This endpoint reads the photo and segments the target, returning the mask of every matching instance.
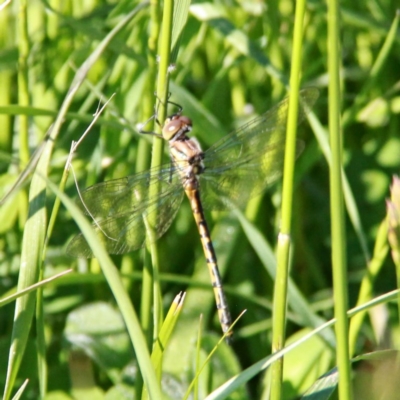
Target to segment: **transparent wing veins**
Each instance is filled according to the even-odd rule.
[[[205,171],[200,177],[203,207],[213,209],[222,209],[230,206],[234,203],[241,208],[251,198],[261,192],[281,175],[283,168],[286,133],[286,126],[289,102],[288,97],[270,110],[230,133],[212,146],[204,154]],[[300,91],[300,101],[298,113],[298,124],[303,120],[318,97],[318,89],[310,88]],[[297,155],[303,148],[302,142],[298,140],[297,147]]]
[[[112,254],[120,254],[143,247],[146,242],[146,234],[149,230],[145,223],[154,212],[158,214],[151,229],[154,233],[154,240],[158,239],[168,228],[175,216],[183,197],[183,191],[180,178],[175,169],[168,164],[135,175],[104,182],[85,189],[81,194],[82,201],[79,205],[81,209],[93,219],[93,224],[98,236],[103,242],[108,252]],[[67,249],[68,254],[75,256],[91,257],[92,253],[83,235],[79,234],[73,238]],[[160,185],[157,194],[149,197],[153,185]]]

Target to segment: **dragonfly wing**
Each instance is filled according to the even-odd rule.
[[[110,254],[122,254],[143,247],[149,234],[153,242],[164,234],[171,224],[176,214],[183,197],[182,183],[175,169],[169,166],[157,168],[132,176],[109,181],[90,187],[81,193],[82,209],[93,218],[93,226],[98,236]],[[67,253],[75,257],[93,257],[91,249],[83,235],[79,234],[72,239],[67,248]],[[159,190],[155,190],[157,184]]]
[[[282,175],[284,158],[286,127],[288,108],[288,97],[272,109],[224,137],[205,152],[204,157],[205,172],[200,176],[201,182],[202,200],[206,208],[220,209],[234,205],[243,206],[249,198],[260,193],[270,184]],[[302,121],[311,108],[318,96],[318,89],[305,89],[300,92],[300,100],[298,118],[298,123]],[[297,146],[297,155],[301,152],[304,146],[299,140]]]

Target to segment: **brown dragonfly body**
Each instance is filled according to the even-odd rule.
[[[288,102],[287,97],[272,109],[225,136],[207,150],[203,152],[197,140],[187,136],[192,126],[191,119],[181,115],[182,108],[166,120],[163,126],[163,138],[169,142],[171,158],[173,162],[138,174],[101,183],[88,188],[81,193],[82,210],[92,218],[94,228],[109,253],[120,254],[141,248],[149,241],[153,241],[162,236],[172,223],[185,193],[188,197],[199,232],[205,256],[211,277],[220,321],[223,332],[227,332],[232,321],[223,289],[215,252],[204,215],[203,208],[220,210],[235,207],[243,207],[251,197],[263,192],[267,186],[281,176],[283,168]],[[67,249],[70,255],[78,257],[93,257],[92,250],[83,235],[79,234],[72,239]],[[310,88],[300,91],[299,114],[298,123],[304,118],[318,96],[318,90]],[[298,155],[303,147],[300,141],[297,148]]]

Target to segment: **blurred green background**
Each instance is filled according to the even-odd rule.
[[[194,122],[193,133],[206,148],[248,119],[269,109],[285,96],[290,72],[295,2],[291,1],[266,2],[247,0],[192,4],[171,77],[171,100],[183,106],[185,112]],[[380,223],[384,220],[392,175],[399,173],[400,161],[400,31],[395,32],[393,43],[382,59],[377,73],[373,70],[394,20],[398,3],[390,0],[341,1],[342,83],[344,167],[360,223],[355,225],[348,217],[346,235],[350,306],[354,306],[373,251]],[[71,85],[76,71],[106,36],[138,3],[130,1],[36,1],[30,1],[27,9],[28,43],[19,34],[18,2],[11,3],[0,12],[0,195],[6,195],[51,126]],[[147,120],[153,112],[155,80],[153,65],[157,55],[148,49],[150,26],[149,7],[143,7],[108,45],[74,97],[51,155],[49,179],[59,185],[72,141],[80,139],[101,102],[116,94],[75,154],[73,169],[80,189],[110,179],[131,175],[150,166],[151,140],[138,134],[137,124]],[[137,367],[135,357],[112,295],[96,262],[71,259],[64,252],[69,239],[79,231],[69,213],[61,206],[47,250],[43,273],[47,277],[71,267],[75,272],[47,286],[44,291],[45,329],[49,371],[48,398],[70,398],[82,379],[93,391],[89,398],[115,398],[118,388],[125,388],[130,398]],[[329,167],[321,147],[327,138],[315,139],[319,124],[327,126],[327,36],[326,3],[316,0],[307,3],[303,44],[302,87],[315,86],[321,94],[313,108],[315,124],[302,123],[299,134],[306,147],[297,162],[293,230],[292,277],[311,310],[327,320],[333,316],[330,240]],[[199,398],[232,376],[270,353],[272,281],[267,269],[264,243],[254,244],[255,238],[244,233],[235,214],[208,213],[208,219],[233,317],[248,309],[237,325],[233,347],[222,346],[200,381]],[[159,242],[163,304],[166,311],[179,290],[188,290],[183,312],[169,344],[163,368],[165,394],[181,399],[193,374],[195,338],[199,327],[199,314],[203,314],[204,349],[209,351],[221,333],[205,261],[189,205],[185,199],[171,228]],[[19,274],[22,239],[27,213],[30,176],[23,187],[0,207],[0,288],[3,298],[15,291]],[[287,374],[285,400],[300,394],[335,363],[333,350],[317,341],[286,362]],[[357,337],[356,354],[362,354],[379,347],[395,347],[399,340],[396,308],[382,307],[365,320]],[[276,183],[261,197],[250,202],[245,214],[274,249],[279,228],[280,182]],[[121,271],[136,310],[140,310],[143,250],[112,258]],[[0,313],[0,383],[4,386],[15,303],[4,305]],[[38,398],[34,326],[17,381],[18,387],[26,376],[31,378],[24,398]],[[395,267],[388,254],[374,278],[372,296],[396,289]],[[258,376],[231,399],[258,399],[263,392],[262,379]],[[289,306],[288,337],[301,334],[303,317]],[[22,91],[17,71],[25,48],[27,87]],[[65,192],[72,198],[78,197],[74,181],[70,175]],[[56,196],[48,190],[46,201],[50,213]],[[21,115],[28,116],[25,140]],[[315,359],[324,360],[316,366]]]

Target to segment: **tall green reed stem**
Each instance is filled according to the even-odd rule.
[[[160,1],[150,1],[150,35],[148,41],[148,55],[147,59],[148,65],[148,69],[147,82],[143,96],[143,104],[142,115],[147,119],[154,111],[154,104],[155,100],[154,95],[157,70],[156,57],[158,39],[160,32]],[[154,323],[153,316],[153,304],[156,300],[153,296],[154,292],[154,284],[153,267],[149,256],[150,248],[146,247],[144,251],[144,256],[142,277],[141,306],[140,316],[142,328],[147,340],[149,351],[151,350],[154,341],[153,332]],[[145,138],[141,138],[138,144],[136,171],[139,172],[148,168],[150,163],[150,148],[149,144]],[[139,378],[136,382],[136,392],[138,397],[142,390],[142,383]],[[149,129],[153,132],[155,128],[153,119]],[[154,254],[153,259],[157,259],[156,252],[156,248],[154,248]],[[159,310],[159,306],[155,309]]]
[[[339,5],[336,0],[328,0],[328,41],[327,45],[328,51],[329,95],[329,121],[330,143],[332,154],[332,162],[330,168],[330,202],[331,224],[332,250],[333,285],[335,304],[335,316],[337,320],[335,327],[337,342],[337,364],[339,372],[339,399],[344,400],[352,398],[351,391],[349,354],[348,320],[347,313],[348,305],[348,289],[346,257],[346,242],[344,212],[342,180],[342,146],[340,112],[341,99],[340,94],[340,58]]]
[[[291,228],[293,193],[293,185],[294,167],[296,156],[296,139],[298,104],[298,94],[300,86],[301,61],[303,29],[303,23],[305,8],[305,0],[301,0],[296,3],[296,10],[293,41],[292,66],[290,81],[289,108],[287,126],[283,187],[282,202],[282,213],[281,230],[278,237],[277,256],[277,270],[274,290],[273,323],[272,352],[276,352],[283,348],[285,340],[286,310],[287,306],[287,289],[289,273],[289,261],[291,238]],[[271,372],[271,399],[278,400],[281,398],[283,365],[283,358],[281,358],[273,364]]]
[[[161,40],[158,54],[160,55],[160,59],[157,83],[157,96],[161,101],[158,117],[162,122],[166,119],[167,111],[167,105],[169,86],[169,75],[168,71],[170,60],[173,10],[174,4],[174,0],[168,0],[164,2],[163,17],[161,36]],[[151,167],[154,167],[160,165],[162,161],[163,147],[163,140],[156,137],[154,137],[152,152]],[[154,288],[154,309],[155,315],[154,319],[155,323],[155,333],[158,333],[158,324],[161,318],[161,307],[157,308],[160,304],[161,295],[159,289],[159,282],[158,277],[154,276],[157,283]],[[152,261],[155,274],[158,274],[159,268],[158,254],[155,250],[156,246],[151,246]]]
[[[143,284],[144,292],[142,296],[142,310],[141,315],[142,321],[148,325],[149,318],[152,311],[150,299],[151,292],[153,296],[153,349],[158,348],[158,343],[163,316],[159,274],[160,266],[157,247],[152,239],[145,250],[151,254],[151,268],[146,258],[143,273]],[[166,119],[169,81],[168,69],[170,60],[172,28],[173,0],[166,0],[164,4],[162,19],[161,41],[159,43],[158,53],[160,57],[157,85],[157,97],[156,101],[160,101],[157,107],[158,112],[157,119],[162,122]],[[151,14],[152,22],[151,35],[149,39],[150,56],[154,56],[159,32],[159,3],[154,1],[151,5]],[[152,168],[158,166],[162,163],[163,147],[164,141],[157,136],[153,136],[151,164]],[[150,197],[157,196],[159,189],[158,185],[152,185],[149,194]],[[157,377],[161,382],[161,369],[162,363],[160,362],[155,365]],[[154,226],[157,217],[156,213],[152,213],[149,219],[150,226]],[[143,400],[148,398],[147,387],[142,394]],[[150,63],[154,67],[154,58]],[[156,130],[158,129],[160,134],[160,127],[155,126]],[[150,74],[152,77],[156,74]]]
[[[172,19],[174,3],[173,0],[166,0],[164,4],[162,21],[161,40],[159,43],[158,53],[160,56],[159,68],[157,82],[157,101],[160,101],[157,118],[162,122],[165,120],[167,113],[167,107],[169,83],[169,75],[168,70],[170,62],[172,27]],[[157,248],[152,240],[148,248],[150,252],[151,256],[153,279],[153,303],[154,314],[153,321],[154,325],[153,338],[155,343],[159,335],[160,326],[162,319],[162,309],[161,294],[159,280],[159,269],[160,267]],[[154,136],[153,141],[151,163],[152,168],[160,165],[162,161],[163,149],[164,142],[161,138]],[[149,195],[151,197],[157,195],[159,189],[157,185],[152,185]],[[152,213],[151,218],[150,225],[154,226],[153,222],[157,217],[156,213]]]

